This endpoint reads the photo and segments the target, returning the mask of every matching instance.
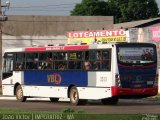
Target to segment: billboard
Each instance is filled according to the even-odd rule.
[[[153,26],[155,27],[151,27],[152,35],[152,40],[156,42],[159,42],[160,40],[160,26]]]
[[[94,41],[105,42],[128,42],[126,38],[127,32],[125,30],[121,29],[117,30],[93,30],[83,31],[79,31],[67,32],[68,42],[68,44],[79,43],[85,43],[90,44],[96,42]]]

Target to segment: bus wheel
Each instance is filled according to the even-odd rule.
[[[75,86],[71,88],[69,96],[70,97],[70,101],[72,105],[85,105],[86,104],[88,100],[83,99],[79,99],[79,94],[77,88]]]
[[[118,103],[118,97],[113,97],[104,99],[101,100],[102,104],[107,105],[114,105]]]
[[[16,97],[17,101],[21,102],[25,102],[26,100],[26,98],[27,97],[23,96],[23,91],[21,85],[18,85],[16,89]]]
[[[59,100],[59,98],[54,98],[50,97],[50,101],[53,102],[58,102]]]

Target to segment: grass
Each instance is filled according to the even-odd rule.
[[[160,94],[157,94],[156,97],[160,97]]]
[[[158,95],[151,97],[154,98],[155,100],[159,100],[160,98],[160,94],[156,94]]]
[[[133,115],[125,114],[127,115],[121,114],[88,114],[83,111],[84,110],[79,110],[82,112],[71,110],[73,109],[67,108],[66,108],[60,112],[54,113],[56,112],[37,112],[27,111],[16,109],[14,109],[0,108],[0,119],[12,119],[16,120],[20,119],[31,120],[54,120],[52,119],[57,120],[140,120],[145,119],[151,117],[156,117],[157,119],[154,120],[158,120],[158,118],[160,116],[152,115],[145,115],[137,114],[138,115],[131,114]]]

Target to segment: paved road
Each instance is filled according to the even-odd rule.
[[[67,101],[61,101],[57,103],[52,103],[48,100],[43,100],[45,101],[39,100],[27,100],[26,102],[22,103],[18,102],[15,100],[0,100],[0,107],[3,108],[12,108],[35,111],[48,111],[59,112],[64,110],[64,108],[70,108],[76,110],[74,111],[82,110],[88,113],[99,113],[118,114],[160,114],[160,100],[149,98],[151,99],[131,100],[120,100],[118,104],[113,106],[106,105],[102,105],[99,101],[89,101],[89,103],[87,105],[83,106],[73,106]]]

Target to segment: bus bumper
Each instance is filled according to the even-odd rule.
[[[128,97],[135,98],[141,98],[146,97],[153,96],[158,94],[158,87],[148,88],[124,88],[113,86],[111,87],[112,95],[113,96],[117,96],[123,98],[130,98]]]

